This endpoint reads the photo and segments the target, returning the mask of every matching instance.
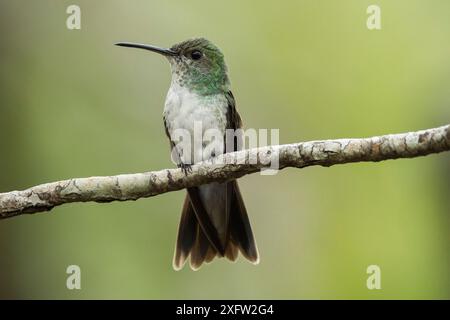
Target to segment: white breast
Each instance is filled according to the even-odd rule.
[[[219,94],[205,96],[201,96],[194,92],[189,91],[185,87],[181,87],[173,82],[167,94],[164,111],[164,116],[167,128],[170,136],[173,141],[178,139],[174,136],[180,133],[175,130],[179,129],[183,129],[191,135],[192,147],[191,154],[196,156],[196,160],[199,161],[209,156],[203,154],[205,149],[211,149],[210,141],[203,139],[203,143],[196,143],[192,140],[195,134],[199,137],[199,132],[194,133],[194,128],[195,122],[197,130],[201,124],[201,134],[204,138],[205,131],[209,129],[218,129],[222,134],[222,138],[226,127],[226,116],[228,105],[225,95]]]

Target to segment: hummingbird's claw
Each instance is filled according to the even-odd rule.
[[[180,167],[186,176],[187,176],[189,172],[190,174],[192,171],[192,166],[190,164],[180,163],[179,167]]]

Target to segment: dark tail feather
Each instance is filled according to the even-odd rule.
[[[193,270],[198,270],[201,266],[203,262],[209,262],[213,260],[217,253],[217,251],[211,246],[209,241],[202,230],[198,224],[197,231],[197,238],[193,248],[192,247],[191,254],[190,265]]]
[[[199,269],[204,262],[209,263],[217,256],[222,257],[208,239],[199,224],[190,200],[189,195],[186,195],[180,222],[173,264],[174,270],[181,270],[190,253],[190,265],[193,270]],[[253,235],[245,206],[236,181],[229,182],[231,188],[228,188],[231,198],[230,210],[229,214],[228,233],[224,256],[233,262],[237,259],[239,251],[250,261],[256,265],[259,261],[259,257],[257,247]]]
[[[238,186],[237,181],[231,181],[233,193],[230,210],[229,227],[229,235],[230,239],[229,243],[235,243],[245,258],[255,264],[259,263],[259,256],[255,240],[252,231],[250,223],[244,203]]]
[[[197,237],[197,233],[198,225],[193,208],[191,204],[188,196],[186,196],[183,207],[179,227],[174,259],[173,260],[173,266],[175,270],[180,270],[183,266],[189,255]]]
[[[219,235],[211,219],[213,218],[209,215],[201,198],[199,188],[197,187],[193,187],[187,189],[189,199],[194,212],[203,234],[209,241],[216,251],[220,253],[223,256],[225,252],[224,246],[220,239]]]

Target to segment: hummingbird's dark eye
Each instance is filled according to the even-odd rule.
[[[190,57],[194,60],[199,60],[203,55],[201,51],[197,50],[193,50],[190,54]]]

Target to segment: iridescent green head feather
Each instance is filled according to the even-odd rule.
[[[172,66],[173,81],[177,82],[180,86],[183,86],[200,94],[212,94],[221,92],[225,92],[229,90],[229,81],[227,73],[227,68],[224,60],[224,56],[218,47],[206,39],[202,38],[197,38],[184,41],[175,45],[170,48],[171,51],[176,52],[176,55],[167,56]]]

